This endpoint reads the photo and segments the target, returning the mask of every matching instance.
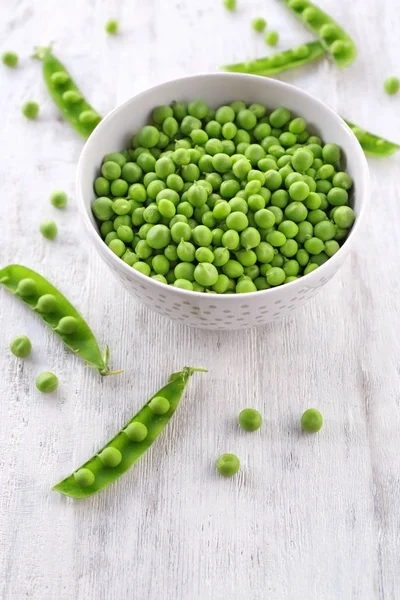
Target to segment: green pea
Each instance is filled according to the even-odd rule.
[[[120,451],[116,448],[112,447],[107,447],[102,450],[98,455],[101,461],[104,466],[112,468],[117,466],[121,463],[122,459],[122,455]]]
[[[41,233],[45,238],[50,240],[54,240],[57,235],[57,227],[56,223],[52,220],[46,220],[41,223],[39,228]]]
[[[110,19],[106,22],[105,26],[105,30],[107,34],[111,35],[115,35],[118,33],[119,27],[119,22],[114,19]]]
[[[10,68],[15,68],[17,65],[19,60],[18,56],[15,52],[11,51],[7,51],[2,54],[2,61],[4,65]]]
[[[267,45],[272,46],[276,46],[279,40],[279,36],[278,32],[274,31],[270,31],[266,34],[265,39],[265,41]]]
[[[22,112],[25,117],[30,120],[32,120],[36,119],[39,113],[39,104],[33,101],[29,101],[25,103],[24,103],[22,107]]]
[[[399,78],[392,76],[385,78],[384,84],[384,88],[387,94],[392,95],[396,94],[399,91],[400,87],[400,82]]]
[[[15,356],[19,358],[25,358],[30,355],[32,348],[31,342],[28,337],[24,335],[20,335],[15,338],[12,341],[10,345],[10,349],[12,353]]]
[[[141,442],[147,438],[148,432],[147,427],[142,423],[134,421],[127,426],[124,431],[130,441],[135,442]]]
[[[87,468],[82,468],[80,469],[74,473],[74,479],[77,484],[81,487],[89,487],[93,484],[95,480],[95,476],[91,470]]]
[[[306,410],[303,414],[301,418],[301,426],[304,431],[313,433],[318,432],[321,428],[323,424],[323,419],[321,413],[316,409],[311,408],[311,409]]]
[[[253,432],[257,430],[261,427],[262,421],[262,416],[257,410],[248,408],[241,411],[238,420],[239,424],[244,430],[249,432]]]
[[[266,275],[267,283],[273,287],[281,285],[284,281],[286,277],[286,275],[283,269],[279,267],[272,267],[267,273]]]
[[[148,405],[152,412],[157,415],[163,415],[168,412],[170,408],[170,404],[168,400],[165,398],[161,396],[155,396],[148,404]]]
[[[218,459],[216,463],[216,467],[218,471],[222,476],[226,477],[230,477],[234,475],[239,471],[240,467],[240,462],[237,456],[230,454],[222,454]]]
[[[60,209],[65,207],[67,203],[67,195],[65,192],[61,191],[54,191],[50,196],[50,201],[53,206]]]
[[[205,262],[201,262],[195,267],[194,274],[195,279],[198,284],[204,287],[211,287],[216,284],[219,275],[217,269],[213,264]]]
[[[58,379],[53,373],[49,372],[42,372],[36,379],[36,386],[39,391],[43,393],[50,393],[56,390],[58,386]]]
[[[56,330],[62,335],[69,335],[75,332],[78,326],[78,322],[76,318],[72,316],[65,316],[60,319],[57,326]]]
[[[339,206],[334,213],[333,218],[338,227],[345,229],[349,228],[353,225],[355,218],[355,214],[352,208],[348,206]]]
[[[255,31],[260,33],[263,32],[267,25],[267,23],[265,19],[261,17],[257,17],[253,19],[252,23],[252,27],[254,30]]]
[[[227,10],[232,11],[236,10],[236,0],[223,0],[223,2],[224,6]]]
[[[37,304],[35,308],[37,311],[45,314],[49,314],[56,311],[58,307],[57,298],[52,294],[43,294],[38,300]]]

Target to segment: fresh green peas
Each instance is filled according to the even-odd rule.
[[[333,218],[336,224],[340,228],[345,229],[349,228],[353,225],[355,218],[355,214],[352,208],[348,206],[339,206],[334,212]]]
[[[247,216],[243,213],[238,211],[234,211],[229,214],[226,219],[226,224],[229,229],[234,230],[238,232],[245,230],[248,226],[248,220]]]
[[[314,161],[314,155],[309,149],[305,148],[300,148],[295,151],[292,157],[292,165],[295,170],[300,173],[304,173],[308,169],[310,168]]]
[[[278,231],[282,232],[285,236],[288,239],[295,238],[299,231],[299,228],[297,224],[293,221],[287,220],[285,220],[280,223],[278,227]]]
[[[216,467],[218,471],[222,476],[226,477],[230,477],[235,475],[239,471],[240,467],[240,462],[237,456],[230,454],[222,454],[218,459],[216,463]]]
[[[256,126],[257,122],[257,118],[253,112],[247,109],[241,109],[236,116],[236,123],[238,127],[247,131],[252,130]]]
[[[177,264],[174,269],[174,274],[177,280],[183,279],[191,282],[194,281],[194,271],[195,267],[194,265],[190,263],[183,262]]]
[[[43,393],[50,393],[56,390],[58,386],[58,380],[57,376],[50,372],[42,372],[36,379],[36,386],[39,391]]]
[[[236,8],[236,0],[223,0],[224,7],[228,10],[230,11],[234,11]]]
[[[20,335],[15,338],[12,341],[10,345],[10,349],[12,353],[15,356],[19,358],[25,358],[29,356],[31,352],[32,348],[32,344],[28,337],[24,335]]]
[[[248,408],[241,411],[238,420],[239,424],[244,430],[249,432],[253,432],[257,430],[261,427],[262,421],[262,416],[257,410]]]
[[[80,469],[74,473],[74,480],[78,486],[84,488],[92,486],[95,480],[95,476],[92,471],[91,471],[87,468],[82,468]]]
[[[285,280],[286,276],[286,275],[283,269],[279,267],[272,267],[267,273],[266,275],[267,283],[273,287],[281,285]]]
[[[22,105],[22,112],[25,117],[30,120],[32,120],[36,119],[39,113],[39,104],[33,101],[28,101]]]
[[[332,183],[334,187],[337,187],[345,189],[346,191],[350,189],[352,187],[353,183],[351,178],[347,173],[343,172],[339,172],[335,173],[332,179]]]
[[[249,293],[257,291],[257,289],[255,285],[251,279],[247,279],[242,279],[237,282],[235,289],[236,293],[240,294],[241,293]]]
[[[345,189],[336,187],[332,187],[328,192],[327,199],[330,205],[335,206],[342,206],[347,204],[348,200],[348,193]]]
[[[274,31],[270,31],[266,34],[265,39],[265,41],[267,45],[272,46],[276,46],[279,40],[279,36],[278,32]]]
[[[107,34],[111,35],[115,35],[118,33],[119,27],[119,22],[114,19],[110,19],[106,22],[105,26],[105,30]]]
[[[47,221],[43,221],[40,225],[40,231],[41,233],[45,238],[50,240],[54,240],[57,235],[57,226],[55,222],[51,220],[45,220]]]
[[[267,25],[267,23],[265,19],[261,17],[257,17],[253,19],[252,23],[252,27],[254,30],[255,31],[259,33],[263,32]]]
[[[270,123],[272,127],[279,128],[283,127],[285,125],[290,121],[291,117],[290,111],[283,107],[281,107],[274,110],[271,114],[269,118]]]
[[[204,287],[211,287],[217,283],[219,274],[217,268],[213,264],[205,262],[201,262],[195,267],[194,274],[195,279],[198,284]]]
[[[320,412],[316,409],[311,408],[311,409],[306,410],[303,414],[301,418],[301,426],[303,431],[313,433],[318,432],[321,428],[323,424],[323,418]]]
[[[141,146],[145,148],[150,148],[155,147],[159,140],[160,135],[158,130],[154,126],[150,125],[146,125],[139,131],[137,135],[138,137],[138,141]]]
[[[397,93],[399,91],[400,87],[400,82],[399,78],[392,76],[385,78],[384,84],[384,88],[387,94],[389,95],[393,95]]]
[[[115,254],[132,267],[162,282],[184,289],[212,293],[246,293],[292,281],[313,265],[319,266],[336,251],[336,244],[346,236],[355,217],[349,211],[339,212],[336,222],[333,209],[348,208],[352,180],[340,167],[340,149],[334,144],[324,144],[320,138],[309,134],[305,120],[292,115],[288,109],[279,106],[268,118],[264,105],[257,103],[246,105],[240,101],[211,109],[200,99],[184,105],[178,102],[157,107],[152,112],[152,124],[144,125],[133,138],[133,150],[109,153],[103,160],[101,176],[93,184],[98,197],[93,204],[93,211],[99,223],[101,236]],[[194,274],[197,266],[205,279],[198,281]],[[272,272],[271,283],[265,278],[270,269],[281,269]]]
[[[67,203],[67,195],[65,192],[61,191],[54,191],[50,196],[50,201],[53,206],[60,209],[65,207]]]
[[[41,313],[48,314],[53,313],[58,309],[58,305],[56,297],[52,294],[45,294],[40,296],[38,300],[36,305],[35,310]]]
[[[310,254],[313,255],[320,254],[324,249],[324,242],[320,239],[316,237],[311,237],[311,238],[305,241],[304,246],[305,250]]]
[[[314,236],[318,238],[323,241],[327,241],[331,240],[335,237],[336,233],[336,227],[331,221],[327,220],[323,220],[316,224],[314,228]],[[338,207],[341,208],[349,208],[347,207]]]
[[[150,401],[148,405],[150,409],[154,414],[159,415],[163,415],[169,411],[170,407],[170,402],[164,397],[160,396],[156,396]]]
[[[341,156],[341,152],[339,146],[335,144],[325,144],[327,145],[323,146],[322,153],[323,159],[324,159],[326,163],[334,165],[338,163],[340,160]]]
[[[236,279],[243,275],[244,271],[244,267],[238,261],[231,259],[230,259],[222,266],[222,270],[225,275],[230,278],[235,279]]]
[[[7,51],[2,54],[2,61],[4,65],[10,68],[15,68],[17,65],[19,60],[18,56],[15,52],[11,51]]]

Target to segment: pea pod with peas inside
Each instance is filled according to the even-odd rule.
[[[287,7],[303,22],[306,27],[319,37],[326,50],[329,52],[337,66],[342,67],[350,66],[354,62],[357,52],[355,44],[351,38],[334,20],[318,7],[307,0],[283,0]]]
[[[103,356],[93,333],[84,319],[71,303],[50,283],[43,277],[34,271],[22,265],[9,265],[0,270],[0,283],[13,294],[18,297],[35,312],[39,315],[42,319],[64,343],[69,349],[87,362],[89,366],[97,369],[101,375],[109,375],[119,373],[122,371],[112,372],[108,369],[109,350],[107,345]]]
[[[33,58],[37,58],[43,62],[43,76],[49,92],[61,113],[80,135],[87,139],[100,121],[101,117],[84,98],[78,87],[74,82],[62,63],[54,56],[51,46],[36,48]]]
[[[168,424],[177,408],[188,381],[192,374],[197,371],[205,372],[204,369],[185,367],[182,371],[171,375],[168,383],[149,399],[143,407],[125,425],[110,442],[72,474],[54,486],[53,490],[74,498],[82,498],[90,496],[106,487],[115,481],[137,461],[151,445]]]
[[[251,61],[228,65],[221,67],[225,71],[260,75],[263,76],[270,76],[314,61],[323,56],[326,52],[325,47],[318,41],[314,41],[290,49],[283,52],[276,53],[268,57],[261,58]]]
[[[386,157],[391,155],[400,150],[400,145],[394,143],[366,131],[352,123],[346,120],[346,122],[357,138],[365,153],[372,156],[381,157]]]

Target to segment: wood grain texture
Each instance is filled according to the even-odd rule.
[[[117,285],[90,245],[79,221],[73,193],[75,167],[83,142],[59,117],[43,86],[39,65],[28,59],[33,45],[58,40],[55,48],[95,107],[104,113],[133,94],[169,78],[217,69],[219,65],[268,54],[262,38],[249,28],[252,17],[265,14],[271,28],[279,30],[282,49],[313,38],[279,2],[238,0],[238,13],[226,14],[219,0],[77,1],[8,0],[0,3],[1,49],[15,49],[23,59],[17,71],[0,68],[1,160],[1,263],[22,262],[48,276],[81,310],[103,344],[110,344],[113,366],[126,369],[122,376],[102,379],[69,353],[29,311],[1,290],[0,379],[0,599],[6,600],[371,600],[400,599],[400,467],[399,448],[400,292],[397,261],[400,255],[398,157],[370,161],[372,198],[368,223],[356,249],[339,274],[314,299],[291,318],[256,331],[225,333],[190,330],[149,312]],[[321,0],[319,4],[347,28],[359,47],[358,62],[341,73],[328,61],[281,76],[327,102],[342,115],[390,138],[400,139],[399,98],[384,95],[383,78],[398,71],[400,5],[392,0],[341,2]],[[102,494],[82,502],[72,502],[50,491],[52,485],[95,452],[173,372],[186,365],[209,367],[209,375],[195,375],[170,428],[131,472]],[[244,466],[238,477],[230,481],[217,477],[213,465],[220,452],[236,452]],[[309,406],[318,406],[325,417],[325,427],[316,437],[299,433],[299,415]],[[255,435],[237,431],[236,414],[247,405],[260,409],[266,421]],[[9,340],[21,332],[33,339],[32,358],[20,362],[8,352]],[[58,374],[61,384],[56,394],[42,395],[34,387],[35,376],[46,368]],[[20,105],[30,98],[41,102],[41,115],[37,122],[27,122],[20,114]],[[60,226],[57,240],[49,243],[37,231],[43,218],[55,218]],[[61,187],[71,195],[68,208],[61,213],[48,204],[49,193]],[[121,34],[112,39],[104,34],[104,22],[111,16],[121,21]]]

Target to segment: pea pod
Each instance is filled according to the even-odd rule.
[[[43,277],[34,271],[22,265],[9,265],[0,270],[0,284],[4,285],[10,292],[17,296],[36,313],[40,316],[42,320],[50,326],[53,331],[64,343],[68,348],[83,359],[92,367],[97,368],[101,375],[107,375],[119,373],[122,371],[112,372],[108,369],[109,350],[107,345],[103,356],[93,333],[84,319],[71,303],[51,284]]]
[[[170,421],[179,403],[191,375],[196,371],[204,371],[206,370],[186,367],[182,371],[171,375],[169,382],[154,395],[148,401],[118,433],[114,438],[95,455],[72,474],[54,486],[53,490],[74,498],[82,498],[90,496],[111,484],[130,468],[144,453],[151,445]],[[155,411],[154,399],[163,400],[165,405],[162,411]]]
[[[43,61],[43,76],[49,92],[64,118],[72,125],[76,131],[87,139],[100,121],[101,117],[84,98],[79,89],[61,62],[54,55],[51,47],[36,47],[33,57]]]
[[[330,53],[335,63],[340,67],[350,66],[354,62],[357,52],[355,44],[349,35],[329,16],[323,11],[315,5],[307,0],[284,0],[286,5],[303,23],[306,27],[319,37],[326,50]]]
[[[314,41],[282,52],[276,53],[268,57],[261,58],[251,61],[228,65],[221,67],[224,70],[230,72],[238,72],[250,74],[255,74],[265,76],[269,76],[287,70],[291,69],[316,60],[325,54],[326,51],[323,45],[318,41]]]
[[[353,132],[356,136],[361,146],[366,154],[378,157],[386,157],[391,155],[400,150],[400,145],[394,143],[366,131],[360,128],[354,124],[346,120],[347,125],[351,128]]]

